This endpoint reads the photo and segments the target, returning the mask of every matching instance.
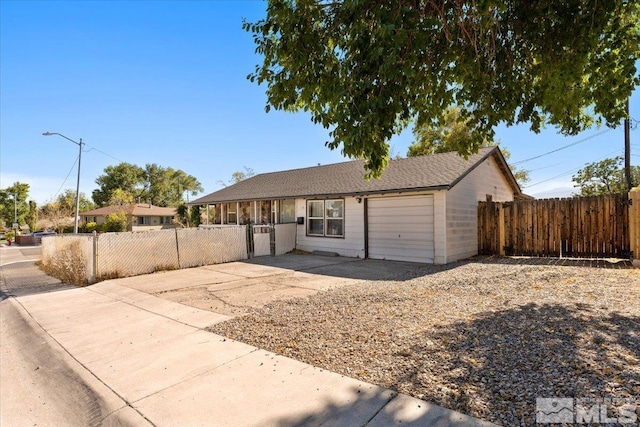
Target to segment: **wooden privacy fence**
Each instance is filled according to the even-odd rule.
[[[479,254],[488,254],[536,256],[555,257],[605,257],[630,258],[633,250],[637,258],[640,247],[640,192],[632,192],[628,194],[619,194],[558,199],[523,200],[508,202],[479,202],[478,211],[478,232]]]

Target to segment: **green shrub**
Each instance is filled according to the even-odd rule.
[[[86,222],[83,227],[83,231],[86,233],[93,233],[94,231],[98,231],[99,226],[98,225],[96,222]]]
[[[109,232],[122,232],[127,230],[127,220],[126,216],[124,212],[115,213],[109,214],[106,218],[105,222],[103,225],[103,230]]]

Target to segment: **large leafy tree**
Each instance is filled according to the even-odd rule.
[[[451,107],[445,112],[443,123],[436,127],[425,124],[421,126],[415,126],[413,130],[414,136],[414,142],[409,146],[407,156],[411,157],[416,156],[447,152],[458,151],[465,147],[466,141],[473,138],[472,133],[475,131],[469,125],[469,120],[461,117],[459,107]],[[517,168],[510,165],[511,171],[521,187],[529,181],[529,175],[527,170]],[[479,147],[486,147],[500,145],[492,140],[484,138]],[[510,158],[510,152],[502,147],[501,150],[506,160]]]
[[[106,206],[114,200],[131,197],[135,201],[150,202],[158,206],[177,206],[184,201],[184,192],[195,195],[204,190],[199,181],[194,177],[179,169],[167,168],[154,164],[147,164],[144,168],[124,162],[114,166],[109,166],[104,170],[104,174],[99,176],[96,180],[99,188],[93,191],[93,200],[99,206]]]
[[[93,191],[92,198],[96,205],[100,206],[104,206],[108,205],[114,191],[118,189],[130,194],[135,197],[142,194],[144,190],[143,184],[144,182],[144,170],[139,166],[124,162],[114,166],[107,166],[104,170],[104,174],[99,176],[95,181],[99,188]]]
[[[17,213],[17,221],[20,226],[26,224],[26,219],[29,213],[29,205],[28,200],[30,187],[28,183],[14,182],[12,185],[0,191],[0,222],[9,227],[13,224]]]
[[[470,0],[435,1],[421,0],[268,0],[267,17],[254,23],[244,22],[243,27],[253,34],[257,51],[264,59],[247,78],[267,86],[267,110],[308,111],[313,121],[330,130],[329,149],[341,148],[345,155],[365,159],[370,176],[379,176],[388,161],[388,140],[415,120],[418,126],[440,126],[447,106],[461,105],[461,113],[476,131],[458,150],[461,154],[473,153],[486,140],[493,140],[496,124],[528,123],[536,133],[545,122],[555,126],[564,134],[575,134],[599,121],[615,127],[625,115],[624,105],[635,85],[640,83],[635,64],[640,55],[640,2],[632,0],[576,0],[572,1]]]
[[[623,193],[628,190],[625,178],[623,163],[623,158],[619,156],[614,158],[609,158],[588,164],[572,176],[572,180],[575,184],[574,186],[580,189],[580,195],[584,196],[588,196],[617,193]],[[632,187],[640,184],[640,166],[632,166]]]
[[[145,168],[145,196],[155,204],[159,206],[177,206],[184,201],[184,193],[194,196],[203,190],[203,188],[197,179],[181,170],[176,170],[170,167],[166,169],[155,164],[147,164]]]
[[[76,194],[75,190],[70,189],[66,189],[65,191],[57,196],[53,203],[58,203],[66,209],[75,212],[75,200]],[[79,195],[79,208],[80,212],[87,211],[91,210],[95,208],[95,204],[91,200],[87,198],[85,194],[81,192]]]

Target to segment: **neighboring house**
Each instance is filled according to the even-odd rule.
[[[491,197],[495,202],[529,197],[523,195],[498,147],[482,148],[466,160],[455,152],[392,160],[380,179],[366,180],[363,160],[257,175],[193,201],[191,205],[215,206],[211,209],[216,215],[208,222],[215,224],[280,223],[297,222],[296,249],[308,251],[331,251],[343,256],[443,264],[466,258],[477,254],[477,202]]]
[[[157,230],[176,227],[173,221],[176,214],[176,209],[167,207],[159,207],[148,204],[133,204],[124,206],[108,206],[80,213],[81,219],[83,223],[94,222],[99,225],[105,222],[108,215],[124,211],[127,218],[127,231],[140,231]]]

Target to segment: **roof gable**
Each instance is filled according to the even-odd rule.
[[[470,156],[466,160],[455,152],[405,158],[390,161],[381,178],[369,180],[364,179],[366,171],[362,160],[276,172],[259,174],[235,184],[194,200],[191,205],[264,199],[273,199],[368,194],[401,191],[413,191],[443,189],[450,188],[489,156],[495,155],[501,168],[514,188],[514,193],[519,194],[521,191],[507,167],[505,172],[506,163],[497,147],[481,148],[477,153]]]

